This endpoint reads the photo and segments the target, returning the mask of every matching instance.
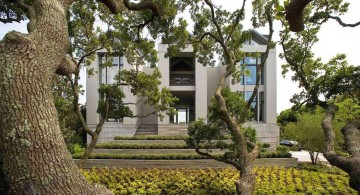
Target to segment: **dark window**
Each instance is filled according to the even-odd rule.
[[[258,121],[264,121],[264,92],[259,92],[257,97],[256,95],[255,97],[251,104],[251,110],[253,113],[253,120]],[[253,92],[251,91],[246,91],[245,94],[245,99],[247,102],[250,98]],[[258,100],[259,98],[259,102]]]

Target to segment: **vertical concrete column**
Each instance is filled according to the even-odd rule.
[[[205,118],[207,117],[208,101],[207,102],[208,96],[207,98],[208,90],[208,84],[207,77],[208,75],[207,70],[208,72],[207,67],[205,67],[201,64],[195,59],[195,86],[196,89],[195,94],[195,115],[196,119],[200,117]]]
[[[95,74],[91,76],[87,76],[86,79],[86,115],[87,123],[89,126],[96,125],[99,121],[99,116],[97,113],[97,109],[99,97],[98,91],[99,85],[99,80],[101,72],[99,69],[99,65],[100,59],[99,55],[97,54],[94,61],[86,68],[89,69],[94,69]]]
[[[277,104],[276,106],[277,94],[277,81],[276,72],[277,68],[276,57],[276,51],[275,49],[271,49],[265,66],[265,96],[264,103],[265,101],[265,122],[267,123],[271,123],[275,124],[276,122],[276,112]]]
[[[169,88],[170,72],[170,59],[165,57],[165,54],[167,50],[168,46],[168,45],[163,44],[159,44],[158,47],[158,59],[159,57],[158,67],[160,71],[162,76],[161,80],[161,84],[159,86],[160,91],[163,87]],[[158,124],[169,124],[170,119],[168,115],[165,115],[165,116],[162,121],[161,121],[159,117],[158,118]]]

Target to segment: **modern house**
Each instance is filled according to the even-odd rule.
[[[99,142],[112,141],[115,136],[132,136],[138,134],[181,135],[186,134],[188,124],[200,117],[206,118],[207,112],[211,97],[213,96],[221,75],[225,70],[225,66],[209,67],[205,67],[196,60],[195,53],[190,45],[175,57],[167,58],[165,56],[168,45],[164,44],[158,45],[158,67],[162,75],[160,88],[165,87],[169,88],[172,94],[179,99],[175,106],[178,115],[172,116],[166,116],[162,121],[155,113],[144,118],[137,118],[109,119],[105,124],[102,132],[99,138]],[[275,145],[279,143],[279,128],[276,123],[276,49],[271,49],[263,72],[261,76],[261,83],[257,97],[253,104],[255,114],[254,119],[244,124],[254,127],[257,131],[258,138],[263,141]],[[134,67],[127,63],[126,59],[121,57],[113,57],[113,67],[101,67],[100,65],[106,58],[106,51],[98,51],[96,58],[90,66],[99,74],[87,78],[86,100],[87,104],[87,122],[90,127],[94,129],[99,120],[99,116],[96,112],[99,96],[97,90],[100,84],[110,84],[114,83],[114,76],[120,71],[124,69],[131,69]],[[249,98],[255,85],[257,65],[260,63],[260,58],[247,57],[239,63],[245,63],[247,68],[251,74],[242,76],[240,83],[232,84],[229,78],[225,84],[230,87],[231,90],[244,92],[246,99]],[[265,52],[266,48],[267,37],[253,31],[252,39],[244,44],[242,50],[247,53],[261,53]],[[154,111],[149,105],[138,104],[130,106],[134,114],[144,114]],[[121,86],[126,96],[123,102],[137,102],[142,98],[132,95],[128,86]],[[142,66],[142,70],[146,73],[150,73],[154,70],[148,67]]]

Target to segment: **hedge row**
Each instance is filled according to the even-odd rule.
[[[114,140],[185,140],[189,138],[190,137],[186,135],[168,136],[150,135],[144,135],[140,136],[131,136],[133,137],[118,136],[114,137]],[[227,140],[231,139],[231,137],[230,135],[226,135],[224,136],[225,140]]]
[[[116,140],[184,140],[190,137],[185,135],[181,136],[182,135],[176,136],[168,136],[150,135],[144,135],[142,136],[137,136],[129,137],[117,136],[113,139]]]
[[[239,177],[239,173],[234,169],[202,169],[198,170],[186,169],[171,170],[149,169],[94,169],[87,171],[82,171],[86,179],[92,183],[99,183],[111,190],[117,195],[133,194],[142,195],[159,195],[163,194],[170,195],[184,194],[189,195],[214,195],[235,194],[235,188],[234,183]],[[340,194],[353,195],[358,194],[348,186],[348,177],[344,174],[328,174],[303,170],[298,170],[294,168],[264,167],[256,167],[254,170],[256,174],[256,194],[262,195],[277,194]]]
[[[180,153],[176,154],[94,154],[90,155],[89,159],[128,159],[147,160],[183,160],[202,159],[207,159],[207,158],[197,154],[187,154]],[[81,158],[82,154],[74,154],[73,157],[77,159]]]
[[[158,143],[150,144],[128,144],[118,143],[114,143],[108,142],[110,143],[101,143],[96,145],[96,148],[111,149],[188,149],[188,147],[185,143],[183,144],[156,144]]]
[[[208,159],[207,157],[200,155],[196,154],[178,153],[176,154],[93,154],[88,158],[91,159],[128,159],[149,160],[184,160],[203,159]],[[272,152],[274,153],[261,153],[258,158],[290,158],[292,154],[288,153]],[[78,153],[73,155],[73,158],[77,159],[81,158],[82,154],[83,153]]]

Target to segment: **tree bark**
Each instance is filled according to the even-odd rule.
[[[237,155],[239,158],[236,163],[237,163],[237,168],[240,172],[240,177],[239,181],[235,182],[237,194],[240,195],[253,195],[255,192],[255,176],[252,171],[251,162],[257,158],[258,152],[258,148],[256,147],[254,148],[252,153],[248,153],[247,144],[246,140],[244,136],[241,132],[240,128],[231,116],[226,106],[226,102],[221,93],[224,85],[225,79],[231,74],[228,72],[221,77],[215,93],[215,97],[219,106],[219,118],[224,121],[228,129],[232,135],[234,139],[234,144],[236,148]]]
[[[0,113],[1,117],[0,124],[0,153],[6,181],[9,185],[8,194],[113,194],[108,190],[100,185],[91,186],[80,172],[66,148],[60,129],[51,91],[52,78],[56,71],[67,73],[67,65],[65,58],[68,47],[68,38],[66,14],[68,7],[72,1],[68,0],[35,0],[34,7],[37,18],[31,18],[31,24],[35,29],[27,35],[14,32],[9,32],[0,43]]]
[[[325,116],[322,123],[322,127],[324,131],[326,143],[326,148],[324,153],[324,157],[329,161],[331,165],[335,166],[343,170],[349,174],[349,185],[360,193],[360,119],[355,119],[348,122],[346,126],[341,129],[342,133],[344,134],[346,150],[351,155],[348,157],[340,156],[335,153],[335,135],[333,130],[332,123],[335,117],[335,113],[338,109],[337,106],[331,105],[327,109]]]
[[[235,182],[236,188],[236,193],[239,195],[251,195],[255,194],[255,175],[252,170],[252,166],[250,164],[246,166],[245,166],[241,172],[240,173],[240,177],[239,181]]]

